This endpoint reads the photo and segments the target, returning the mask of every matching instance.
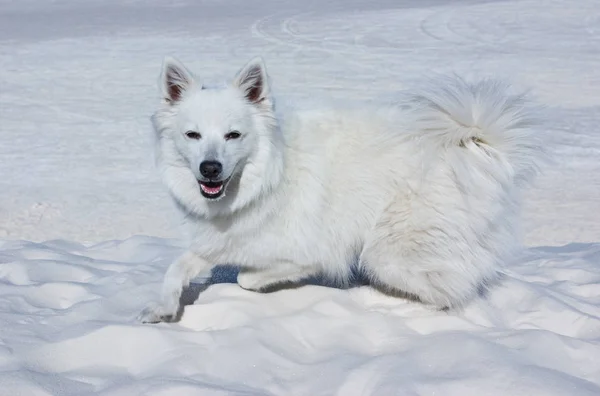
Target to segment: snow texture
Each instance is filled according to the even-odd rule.
[[[295,1],[291,0],[151,1],[0,0],[0,381],[0,395],[360,395],[600,395],[600,44],[600,15],[597,0],[513,0],[501,1],[397,0]],[[530,91],[547,110],[543,125],[552,162],[528,195],[524,212],[527,250],[507,270],[503,284],[461,312],[436,312],[412,302],[390,297],[362,285],[343,290],[318,284],[261,295],[235,286],[235,268],[223,267],[216,271],[209,287],[195,284],[186,297],[188,302],[181,323],[142,325],[133,320],[148,301],[157,298],[165,268],[183,247],[178,240],[178,217],[154,169],[149,118],[159,100],[158,75],[165,55],[173,55],[206,78],[232,76],[249,58],[264,56],[276,96],[294,99],[392,101],[398,90],[413,87],[429,75],[455,72],[464,76],[504,78]]]

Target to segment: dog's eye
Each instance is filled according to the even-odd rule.
[[[241,137],[241,134],[237,131],[231,131],[225,135],[225,139],[228,140],[233,139],[237,139]]]
[[[185,134],[188,138],[196,140],[200,139],[201,137],[200,133],[193,131],[187,131]]]

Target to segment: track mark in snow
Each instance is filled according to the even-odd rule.
[[[312,15],[309,13],[297,14],[290,16],[284,16],[288,14],[279,13],[267,16],[256,21],[251,27],[251,31],[254,36],[273,44],[272,52],[277,52],[280,47],[293,48],[292,58],[302,59],[304,53],[319,52],[326,56],[340,58],[343,64],[350,65],[360,70],[366,70],[383,78],[399,76],[388,68],[375,62],[374,59],[378,58],[378,54],[371,51],[366,47],[344,43],[338,40],[331,40],[326,37],[312,37],[300,34],[297,29],[292,27],[300,24],[299,17]],[[382,73],[387,74],[382,77]]]
[[[497,32],[498,28],[492,21],[487,21],[486,29],[482,29],[473,22],[469,20],[468,10],[444,9],[440,11],[434,12],[422,19],[419,25],[419,29],[424,35],[437,41],[458,46],[471,46],[484,47],[489,50],[491,49],[495,52],[505,52],[498,42],[503,35],[503,31]]]

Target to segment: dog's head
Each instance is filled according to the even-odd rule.
[[[267,192],[277,184],[281,176],[283,162],[281,148],[282,139],[275,119],[265,66],[261,58],[253,59],[241,69],[233,79],[222,87],[206,88],[179,62],[171,58],[164,60],[160,81],[163,102],[160,109],[152,116],[157,134],[157,160],[165,181],[176,201],[187,211],[202,216],[210,216],[230,213],[245,206],[261,194]]]

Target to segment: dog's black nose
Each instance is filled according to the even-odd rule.
[[[200,173],[205,177],[209,179],[215,179],[221,174],[222,170],[222,164],[217,161],[203,161],[199,167]]]

